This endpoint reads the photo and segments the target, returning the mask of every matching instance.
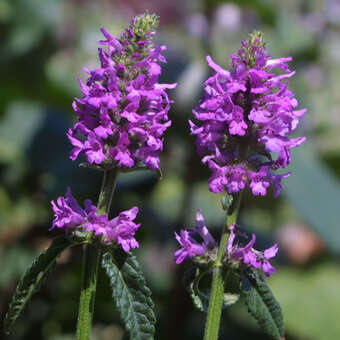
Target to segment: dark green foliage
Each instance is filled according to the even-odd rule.
[[[186,288],[189,293],[193,303],[196,308],[202,312],[207,313],[209,305],[210,295],[209,289],[200,289],[199,286],[200,280],[210,272],[207,269],[203,270],[197,267],[193,267],[186,272],[184,277],[184,281]],[[226,278],[225,288],[225,292],[223,296],[223,308],[229,307],[238,301],[240,295],[233,288],[235,285],[234,283],[232,288],[228,283],[229,283],[229,279],[234,275],[227,275]]]
[[[30,300],[33,294],[37,292],[45,281],[54,268],[57,259],[64,250],[74,245],[68,239],[63,236],[55,238],[49,248],[43,251],[35,260],[29,269],[24,274],[19,282],[14,295],[9,306],[9,308],[4,320],[4,332],[9,333],[14,323]]]
[[[155,325],[156,320],[153,310],[154,305],[151,296],[151,290],[147,287],[145,278],[135,257],[128,253],[124,253],[120,250],[115,250],[114,254],[108,252],[103,255],[102,265],[106,272],[110,280],[110,284],[112,289],[112,296],[117,308],[120,313],[126,328],[130,335],[130,339],[137,340],[149,340],[154,339]]]
[[[230,268],[226,273],[224,276],[224,280],[225,290],[231,293],[240,295],[239,294],[241,293],[240,285],[240,281],[241,279],[239,274],[237,270],[234,270]]]
[[[226,195],[222,197],[221,202],[223,210],[228,211],[231,206],[233,202],[233,196],[231,195]]]
[[[249,269],[244,271],[245,277],[242,275],[242,293],[249,312],[257,321],[263,330],[271,337],[276,340],[284,339],[284,329],[282,311],[280,306],[271,291],[265,280],[254,270]]]
[[[202,312],[207,312],[208,308],[209,300],[209,295],[205,294],[201,291],[200,291],[198,286],[199,284],[200,279],[207,273],[207,270],[201,272],[200,268],[196,267],[192,267],[187,271],[185,272],[184,279],[184,283],[189,294],[195,307]]]
[[[225,291],[223,299],[223,305],[224,307],[228,307],[234,304],[239,300],[241,292],[240,287],[240,277],[237,271],[230,268],[226,273],[224,276],[224,291]]]

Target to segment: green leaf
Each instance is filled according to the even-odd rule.
[[[233,293],[224,293],[223,298],[223,308],[228,307],[236,303],[239,299],[240,295]]]
[[[226,194],[228,195],[223,196],[221,200],[221,202],[223,210],[228,211],[231,206],[233,202],[233,197],[234,196]]]
[[[228,307],[234,304],[239,300],[241,292],[240,289],[240,277],[237,271],[230,268],[229,268],[224,277],[224,289],[226,293],[224,294],[223,301],[223,306]]]
[[[29,269],[24,274],[19,282],[14,295],[10,303],[9,308],[4,320],[4,332],[9,333],[14,323],[28,303],[34,293],[38,291],[54,268],[57,259],[62,252],[68,248],[76,244],[71,242],[63,236],[55,238],[49,248],[43,251],[35,260]]]
[[[126,328],[130,335],[130,339],[137,340],[149,340],[154,339],[155,327],[156,320],[153,309],[154,305],[151,298],[151,290],[147,287],[145,278],[135,257],[129,253],[125,253],[121,250],[117,250],[113,253],[108,252],[103,255],[102,265],[110,280],[112,291],[112,296],[115,302],[117,308],[120,313]]]
[[[209,305],[210,293],[209,289],[200,289],[199,286],[200,281],[203,277],[209,273],[208,269],[201,271],[201,269],[197,267],[190,268],[185,274],[184,280],[185,285],[189,293],[195,307],[202,312],[207,313]],[[223,298],[223,308],[229,307],[238,301],[240,295],[233,290],[230,293],[229,288],[229,284],[225,289],[229,291],[224,293]]]
[[[265,332],[274,339],[277,340],[284,339],[284,331],[283,318],[281,308],[271,291],[265,280],[254,270],[249,269],[244,271],[245,277],[242,275],[242,294],[244,298],[250,314],[254,317]]]
[[[207,272],[205,269],[202,273],[199,267],[193,267],[191,268],[185,272],[184,277],[184,283],[187,290],[190,295],[190,296],[195,307],[202,312],[207,312],[208,308],[209,300],[209,295],[205,294],[200,291],[198,286],[201,279]]]

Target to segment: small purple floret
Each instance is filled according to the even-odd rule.
[[[230,230],[230,234],[227,247],[227,251],[229,258],[243,263],[246,265],[251,266],[257,269],[262,269],[266,276],[269,277],[271,274],[276,272],[276,269],[270,264],[269,259],[275,257],[278,251],[278,245],[274,244],[272,247],[267,249],[263,251],[259,251],[253,248],[256,240],[255,234],[252,234],[252,238],[248,244],[244,247],[240,247],[234,244],[235,238],[237,233],[238,233],[236,225],[232,225],[229,229]]]
[[[175,262],[178,264],[184,261],[185,259],[194,257],[200,255],[204,254],[206,252],[206,248],[190,236],[190,232],[186,230],[181,230],[179,236],[176,232],[175,235],[176,239],[179,243],[182,248],[178,250],[174,253]]]
[[[51,201],[53,212],[54,210],[55,217],[52,223],[52,228],[71,229],[76,227],[82,224],[86,221],[86,213],[79,205],[72,195],[71,189],[68,187],[65,197],[59,197],[56,202]]]
[[[59,197],[56,204],[54,201],[51,202],[55,217],[52,224],[52,228],[56,227],[68,230],[73,230],[77,228],[80,230],[88,232],[93,232],[95,236],[99,236],[104,243],[118,243],[127,253],[131,249],[139,247],[139,245],[135,238],[135,233],[140,226],[140,224],[133,223],[138,213],[138,207],[134,207],[129,210],[121,212],[118,216],[110,220],[106,214],[98,214],[96,205],[95,207],[89,199],[84,202],[85,209],[82,209],[72,195],[70,188],[68,189],[65,197]]]
[[[176,240],[180,243],[181,248],[174,253],[174,259],[177,264],[181,263],[188,258],[191,258],[205,254],[207,251],[212,249],[216,247],[216,243],[214,239],[207,229],[203,216],[199,209],[196,215],[196,228],[190,231],[186,230],[181,230],[179,234],[175,233]],[[203,242],[200,243],[192,237],[198,235],[201,237]]]

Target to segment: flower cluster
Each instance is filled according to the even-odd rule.
[[[52,228],[56,227],[68,230],[69,231],[78,228],[83,231],[88,232],[93,232],[95,236],[100,237],[104,243],[116,243],[122,246],[125,252],[140,246],[134,237],[136,232],[140,225],[133,222],[138,212],[138,207],[134,207],[129,210],[121,212],[118,216],[110,220],[106,214],[98,214],[97,208],[89,199],[84,202],[85,209],[82,209],[78,203],[72,195],[70,188],[69,187],[65,196],[66,197],[59,197],[56,202],[52,201],[51,202],[55,217],[52,224]]]
[[[236,225],[233,225],[229,228],[230,232],[227,247],[224,258],[224,261],[238,266],[242,265],[251,266],[257,269],[262,269],[266,276],[269,277],[271,273],[276,272],[276,269],[270,264],[269,260],[277,254],[278,248],[277,244],[263,251],[259,251],[253,248],[256,240],[255,234],[253,234],[250,242],[243,247],[241,247],[234,242],[237,234],[244,236],[238,231]],[[210,257],[217,253],[217,246],[216,242],[209,232],[204,222],[204,218],[199,210],[196,215],[197,227],[190,231],[186,230],[181,230],[179,235],[175,232],[175,236],[181,247],[181,248],[174,253],[174,261],[178,264],[189,258],[202,257],[206,257],[207,260],[214,259]],[[198,235],[201,237],[202,241],[200,244],[194,237]]]
[[[278,245],[274,244],[272,247],[267,249],[263,251],[259,251],[253,248],[254,243],[255,245],[256,238],[255,234],[252,234],[252,238],[249,243],[245,246],[241,248],[237,245],[234,244],[236,235],[237,233],[240,234],[237,230],[237,226],[235,225],[229,226],[230,234],[228,241],[227,250],[228,258],[233,262],[242,263],[246,265],[254,267],[258,269],[262,269],[267,277],[269,277],[271,273],[275,273],[276,269],[272,266],[268,260],[276,256],[278,249]]]
[[[196,226],[193,230],[189,231],[185,230],[181,230],[179,235],[175,232],[175,236],[182,248],[178,250],[174,253],[174,259],[177,264],[182,263],[185,259],[194,257],[202,255],[215,248],[216,247],[216,243],[214,239],[209,232],[205,224],[203,216],[199,210],[196,215]],[[202,243],[200,243],[194,238],[197,234],[202,238]]]
[[[153,46],[152,41],[158,22],[156,15],[145,14],[139,17],[134,18],[129,27],[116,38],[104,29],[100,29],[106,39],[98,43],[107,46],[107,51],[99,47],[99,58],[102,66],[96,70],[83,69],[90,75],[85,83],[79,80],[82,96],[73,102],[73,108],[77,115],[78,121],[68,132],[68,137],[74,148],[71,152],[70,157],[74,161],[80,153],[85,154],[88,163],[95,164],[105,167],[119,167],[123,169],[131,168],[135,166],[146,166],[153,170],[159,169],[159,158],[158,154],[163,148],[162,134],[172,124],[167,115],[171,104],[165,89],[173,89],[177,84],[159,84],[158,79],[161,72],[160,62],[167,62],[161,54],[166,48],[165,46]]]
[[[199,123],[189,121],[192,134],[197,136],[196,142],[198,153],[203,156],[202,162],[207,163],[212,173],[209,183],[210,190],[215,193],[219,193],[225,190],[230,194],[237,193],[248,185],[254,195],[266,195],[268,186],[273,185],[275,198],[279,193],[282,187],[280,180],[290,174],[273,174],[271,171],[286,167],[291,161],[290,149],[298,146],[305,141],[305,137],[292,138],[288,137],[296,127],[300,116],[305,113],[306,109],[297,110],[298,102],[291,91],[287,87],[287,79],[293,76],[296,72],[290,70],[287,64],[292,58],[271,59],[265,47],[260,33],[254,32],[247,42],[242,42],[242,46],[237,55],[231,55],[232,67],[230,71],[224,69],[215,63],[210,56],[206,57],[208,64],[216,73],[205,82],[205,94],[202,100],[192,113]],[[273,69],[282,70],[280,75],[273,73]],[[276,159],[272,153],[277,154]]]

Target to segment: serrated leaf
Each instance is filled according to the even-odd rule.
[[[14,323],[30,300],[33,294],[37,292],[54,268],[57,259],[62,252],[76,243],[70,242],[65,236],[59,236],[53,240],[49,248],[43,251],[35,260],[29,269],[24,274],[18,284],[14,295],[10,303],[9,308],[4,320],[4,332],[9,333]]]
[[[137,340],[150,340],[154,339],[155,327],[156,320],[153,309],[154,305],[151,296],[151,290],[147,287],[145,278],[135,257],[129,253],[124,253],[121,251],[116,251],[113,253],[104,253],[102,261],[102,265],[109,278],[112,291],[112,296],[117,308],[120,313],[126,328],[130,335],[130,339]]]
[[[249,269],[244,272],[245,277],[242,277],[242,294],[244,297],[249,312],[257,321],[263,330],[271,337],[276,340],[284,339],[284,329],[282,311],[280,306],[271,291],[265,280],[254,270]]]

